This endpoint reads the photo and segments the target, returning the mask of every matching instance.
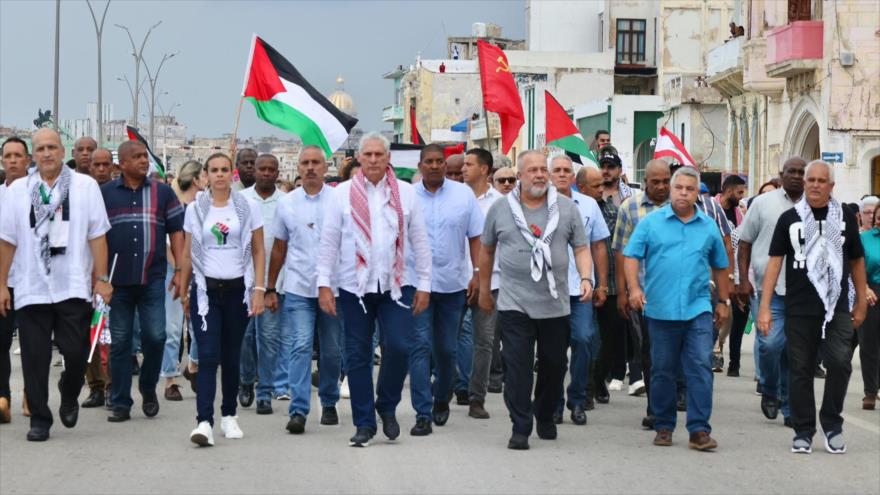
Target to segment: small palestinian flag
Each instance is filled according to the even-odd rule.
[[[139,133],[137,128],[130,126],[126,126],[126,129],[129,140],[137,141],[143,144],[146,148],[148,153],[150,166],[149,174],[158,173],[164,180],[165,176],[165,167],[161,159],[153,153],[147,141]]]
[[[328,158],[345,143],[351,130],[357,123],[357,119],[342,112],[305,80],[293,65],[273,48],[254,34],[246,71],[242,96],[246,98],[254,105],[257,115],[261,120],[299,136],[304,145],[314,145],[323,149]]]
[[[584,157],[596,164],[597,160],[585,142],[580,132],[561,105],[549,92],[545,90],[546,124],[546,138],[547,144],[563,149],[575,162],[583,164],[585,162],[579,157]]]

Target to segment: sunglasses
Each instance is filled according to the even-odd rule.
[[[505,184],[513,184],[516,182],[516,178],[510,177],[506,177],[508,178],[498,178],[494,179],[496,183]]]

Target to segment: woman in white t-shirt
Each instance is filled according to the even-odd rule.
[[[217,153],[207,158],[208,189],[198,194],[186,210],[184,226],[185,245],[182,269],[181,287],[190,287],[189,294],[181,294],[184,307],[189,309],[191,320],[198,345],[199,372],[197,379],[197,428],[191,432],[190,440],[201,446],[213,445],[213,422],[217,366],[221,367],[222,418],[221,430],[226,438],[242,438],[243,434],[237,422],[236,412],[241,346],[248,319],[263,312],[265,254],[260,207],[232,189],[232,162],[225,154]]]

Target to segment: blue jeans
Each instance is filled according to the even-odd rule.
[[[257,350],[255,324],[254,318],[250,318],[245,329],[241,346],[240,367],[240,383],[243,385],[252,385],[256,383],[257,379],[257,365],[258,361]]]
[[[458,373],[454,387],[455,392],[468,392],[469,384],[469,378],[472,372],[474,353],[474,336],[472,311],[470,307],[465,306],[460,327],[456,352],[457,369]]]
[[[456,366],[456,350],[461,319],[461,314],[464,309],[466,291],[462,290],[454,293],[441,293],[431,292],[430,303],[427,309],[415,317],[414,333],[416,341],[409,360],[411,399],[418,419],[432,419],[432,406],[436,403],[448,403]],[[431,367],[432,357],[436,374],[432,391],[431,378]]]
[[[339,399],[339,379],[341,371],[341,354],[340,347],[341,331],[338,319],[320,310],[317,298],[307,298],[287,292],[283,308],[283,325],[292,330],[293,352],[288,366],[289,374],[289,387],[292,396],[289,408],[289,415],[299,414],[307,418],[310,410],[311,386],[311,364],[315,330],[316,326],[320,345],[319,370],[319,383],[318,392],[322,407],[334,407]]]
[[[671,321],[646,318],[650,335],[652,368],[651,373],[651,396],[650,405],[655,417],[655,431],[666,430],[674,431],[676,423],[676,377],[680,365],[687,381],[687,429],[690,434],[702,431],[711,432],[709,421],[712,409],[713,377],[711,361],[713,348],[713,321],[712,314],[707,312],[701,314],[693,319],[684,321]]]
[[[570,318],[571,336],[570,340],[571,356],[570,371],[571,379],[567,390],[568,400],[566,405],[564,396],[560,397],[558,410],[562,410],[563,404],[572,410],[577,406],[585,407],[587,398],[587,388],[590,378],[590,370],[594,356],[598,355],[599,340],[597,326],[593,318],[594,312],[592,302],[580,302],[579,296],[570,296],[570,305],[571,309]]]
[[[277,362],[275,368],[272,380],[272,385],[275,395],[288,394],[292,393],[289,382],[289,367],[293,357],[294,335],[294,328],[290,325],[283,322],[285,317],[282,312],[282,322],[279,336],[280,336]],[[283,299],[279,299],[279,308],[284,308],[283,300],[286,300],[286,294]],[[278,297],[282,297],[280,293]]]
[[[785,319],[785,298],[774,293],[772,297],[770,307],[772,319],[771,329],[766,338],[761,332],[756,330],[757,334],[760,370],[759,377],[763,395],[777,398],[781,402],[780,409],[784,417],[790,417],[790,409],[788,397],[788,386],[789,372],[788,357],[786,351],[786,337],[784,329]],[[752,304],[753,319],[757,322],[757,316],[759,304]],[[760,303],[761,293],[757,293],[758,303]]]
[[[139,376],[139,389],[142,394],[154,394],[161,366],[166,338],[165,325],[165,278],[158,278],[145,285],[123,286],[114,287],[109,323],[111,335],[110,370],[112,381],[112,402],[115,410],[129,411],[134,403],[131,396],[132,374],[132,338],[136,309],[141,331],[141,348],[144,356]]]
[[[180,300],[173,299],[173,294],[166,289],[164,301],[165,305],[166,337],[164,348],[164,353],[160,375],[163,378],[172,378],[180,375],[178,368],[184,315]],[[174,273],[169,263],[166,277],[165,286],[167,288]]]
[[[208,312],[205,318],[207,328],[202,330],[202,317],[198,315],[197,293],[193,284],[190,299],[190,317],[194,333],[199,345],[199,372],[197,376],[197,422],[208,421],[213,427],[214,421],[214,406],[217,384],[217,368],[221,367],[221,390],[222,394],[221,409],[222,416],[232,416],[236,415],[242,339],[248,322],[247,308],[243,300],[244,288],[232,288],[208,290]]]
[[[400,401],[402,390],[407,372],[410,353],[415,344],[413,315],[411,308],[416,288],[404,285],[399,303],[410,307],[404,307],[391,299],[390,292],[365,294],[361,301],[352,293],[343,290],[339,291],[337,310],[343,314],[345,329],[345,348],[347,375],[351,394],[350,398],[354,426],[368,428],[376,432],[377,424],[375,413],[382,415],[393,415]],[[382,348],[382,356],[375,398],[373,388],[373,338],[377,320],[381,328],[380,336]]]

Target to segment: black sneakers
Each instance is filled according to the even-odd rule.
[[[364,427],[360,427],[356,429],[356,434],[349,440],[349,445],[353,447],[368,447],[370,441],[373,437],[375,435],[375,431],[370,428]]]

